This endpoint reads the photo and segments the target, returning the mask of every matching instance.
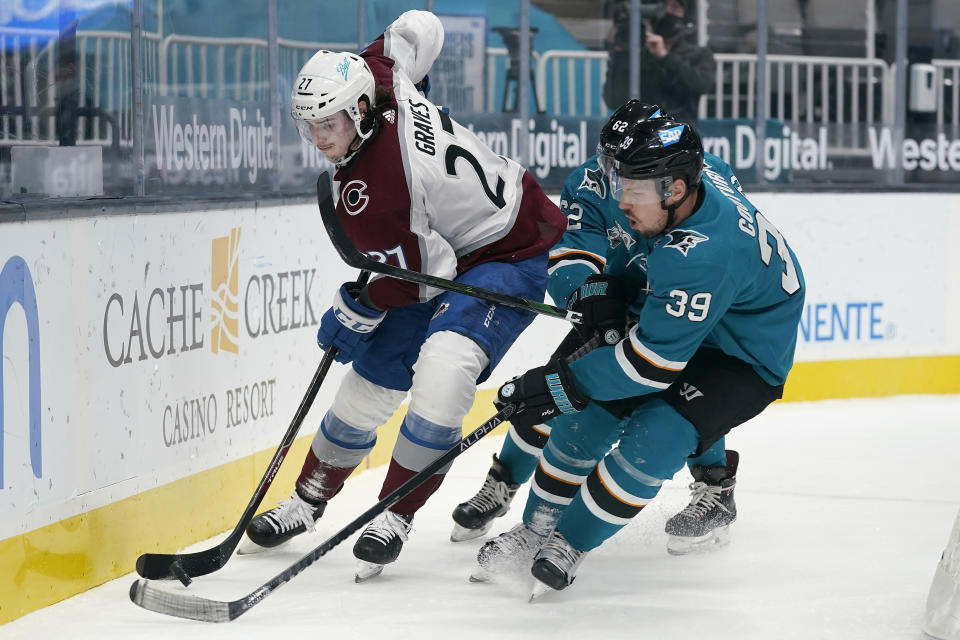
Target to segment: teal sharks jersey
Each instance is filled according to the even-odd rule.
[[[669,232],[647,239],[633,232],[609,195],[609,184],[599,179],[596,191],[588,179],[589,161],[584,170],[575,172],[565,187],[572,189],[578,174],[590,193],[578,185],[575,209],[569,200],[560,207],[568,212],[568,229],[551,254],[551,295],[564,293],[556,272],[567,267],[553,260],[580,261],[580,270],[598,271],[602,268],[634,278],[642,264],[646,293],[637,322],[619,344],[595,349],[569,365],[580,389],[593,399],[608,400],[637,396],[667,389],[700,347],[716,348],[751,365],[766,382],[774,386],[783,384],[792,365],[805,289],[800,264],[781,233],[746,199],[728,166],[707,153],[700,196],[694,213]],[[582,234],[588,220],[602,229]]]
[[[631,228],[628,220],[611,194],[608,179],[598,164],[596,154],[568,175],[561,195],[560,208],[567,215],[568,221],[566,232],[550,252],[549,271],[551,277],[548,289],[552,299],[559,305],[565,305],[571,293],[593,274],[605,273],[618,276],[630,283],[639,294],[630,309],[634,316],[639,313],[647,290],[647,266],[650,247],[648,239]],[[740,186],[731,168],[721,158],[707,153],[704,161],[729,184],[739,190]]]

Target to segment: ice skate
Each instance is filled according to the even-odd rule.
[[[510,530],[486,542],[480,549],[477,556],[478,565],[470,577],[470,582],[487,582],[493,580],[497,574],[526,569],[529,565],[544,539],[521,522]]]
[[[528,602],[532,603],[543,595],[548,592],[555,591],[550,587],[535,578],[531,590]]]
[[[682,555],[710,551],[726,546],[730,540],[729,526],[736,520],[737,511],[734,499],[735,477],[739,457],[735,451],[727,451],[727,466],[695,466],[690,469],[695,481],[690,486],[692,493],[691,501],[683,510],[669,519],[664,528],[668,535],[667,550],[672,555]]]
[[[558,531],[553,531],[536,555],[531,568],[531,573],[536,580],[530,598],[530,602],[545,593],[550,589],[560,591],[571,585],[575,579],[577,570],[587,552],[575,549]]]
[[[493,462],[487,474],[484,484],[476,495],[455,508],[452,515],[455,525],[450,537],[451,541],[458,542],[473,539],[484,535],[492,526],[494,519],[505,514],[520,485],[511,482],[508,472],[494,453]]]
[[[283,501],[276,507],[255,517],[246,528],[247,537],[237,550],[239,555],[258,553],[277,546],[306,531],[314,531],[315,522],[323,515],[327,502],[322,502],[315,504],[305,501],[295,490],[290,499]]]
[[[357,583],[364,582],[377,576],[382,572],[384,565],[394,562],[398,557],[412,527],[411,523],[414,516],[400,515],[390,511],[385,511],[367,526],[354,546],[353,551],[354,555],[359,561],[355,577]]]

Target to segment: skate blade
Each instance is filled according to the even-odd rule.
[[[270,547],[264,547],[255,543],[245,536],[236,549],[236,555],[250,555],[259,554],[270,550]]]
[[[450,536],[450,542],[462,542],[478,538],[486,534],[492,527],[492,521],[477,529],[469,529],[458,524],[455,524]]]
[[[355,583],[362,583],[372,579],[380,575],[384,569],[384,565],[362,561],[359,561],[355,575]]]
[[[469,581],[473,583],[484,583],[493,582],[494,576],[492,572],[478,565],[474,570],[469,577]]]
[[[534,578],[534,581],[529,598],[528,603],[533,603],[537,599],[549,592],[554,591],[550,586]]]
[[[730,537],[729,526],[722,526],[703,536],[693,537],[668,536],[667,547],[668,554],[677,556],[712,552],[726,546],[730,543]]]

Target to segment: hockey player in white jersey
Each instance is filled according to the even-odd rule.
[[[497,155],[417,90],[443,45],[442,23],[430,12],[407,11],[359,55],[320,51],[301,68],[292,91],[292,115],[303,137],[336,164],[337,218],[358,250],[399,267],[524,298],[543,300],[547,282],[547,253],[563,232],[567,220],[520,164]],[[366,286],[345,283],[322,318],[317,340],[322,348],[337,346],[338,361],[352,364],[316,434],[290,499],[254,519],[247,531],[250,540],[263,547],[276,546],[313,527],[328,502],[375,444],[377,431],[410,392],[411,399],[380,495],[381,500],[461,439],[461,421],[473,403],[477,382],[485,379],[532,318],[532,313],[387,277],[375,277]],[[356,580],[366,580],[397,559],[417,511],[442,482],[446,467],[388,509],[364,530],[353,549],[361,563]]]

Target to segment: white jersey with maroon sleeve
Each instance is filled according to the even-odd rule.
[[[547,199],[533,178],[516,162],[495,154],[475,136],[422,96],[413,85],[425,75],[442,47],[443,31],[439,20],[430,12],[407,11],[362,53],[379,86],[392,89],[394,95],[381,120],[380,129],[349,164],[337,171],[338,217],[357,248],[382,261],[450,280],[476,264],[491,261],[518,261],[547,252],[567,226],[563,213]],[[437,294],[437,289],[380,277],[369,284],[370,299],[382,310],[425,300]]]

